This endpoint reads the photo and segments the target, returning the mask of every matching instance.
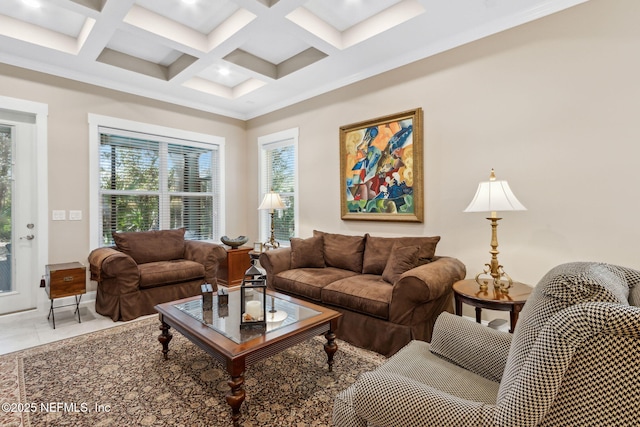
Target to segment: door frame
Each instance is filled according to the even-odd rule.
[[[48,141],[47,137],[48,129],[48,105],[41,103],[8,97],[0,96],[0,109],[35,115],[36,152],[35,165],[36,176],[35,201],[36,237],[38,241],[36,247],[35,266],[32,270],[32,275],[29,279],[32,283],[31,305],[38,308],[45,308],[47,300],[43,292],[39,292],[37,287],[41,277],[45,275],[45,266],[48,261],[49,226],[48,221],[48,158],[47,153]]]

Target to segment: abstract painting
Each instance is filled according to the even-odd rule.
[[[422,151],[423,145],[422,108],[408,111],[340,127],[341,219],[423,222],[423,181],[422,172],[423,158]]]

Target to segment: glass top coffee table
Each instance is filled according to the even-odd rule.
[[[231,390],[226,397],[227,403],[231,406],[233,425],[240,426],[240,407],[245,399],[244,374],[247,365],[268,357],[320,334],[324,334],[327,341],[324,346],[328,361],[328,370],[332,370],[333,358],[337,348],[334,333],[340,313],[324,307],[271,291],[267,291],[267,330],[247,329],[240,329],[240,293],[239,289],[229,289],[227,306],[219,306],[214,292],[212,310],[203,311],[201,295],[154,306],[159,314],[161,333],[158,337],[164,357],[168,360],[169,344],[172,338],[170,331],[172,327],[225,366],[231,378],[228,383]],[[277,311],[278,318],[270,317],[272,308]]]

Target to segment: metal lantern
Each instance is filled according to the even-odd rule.
[[[213,323],[213,288],[211,284],[205,284],[207,283],[201,285],[202,301],[202,311],[203,321],[207,324]]]
[[[241,329],[253,328],[266,330],[266,278],[259,269],[252,265],[245,273],[240,289],[241,303],[241,314],[240,325]]]
[[[229,314],[229,306],[228,308],[229,295],[228,291],[224,288],[218,288],[217,294],[218,308],[217,306],[218,318],[226,318]]]

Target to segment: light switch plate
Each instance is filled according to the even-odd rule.
[[[52,220],[55,221],[66,220],[66,211],[64,210],[53,210],[52,213]]]
[[[82,211],[80,210],[70,210],[69,213],[69,220],[75,221],[82,220]]]

